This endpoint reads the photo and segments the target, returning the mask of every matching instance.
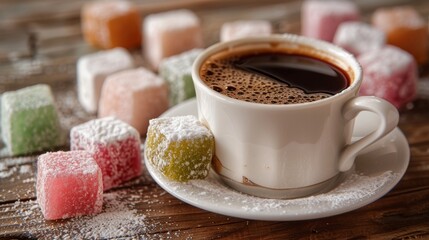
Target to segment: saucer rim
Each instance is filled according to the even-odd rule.
[[[352,204],[337,208],[329,208],[324,211],[310,212],[302,214],[286,213],[280,211],[276,212],[256,212],[246,211],[239,207],[224,207],[199,199],[198,196],[178,192],[167,184],[171,182],[167,179],[148,162],[147,158],[143,155],[146,168],[149,173],[158,185],[166,191],[178,199],[198,208],[227,216],[253,220],[284,221],[309,220],[332,216],[352,211],[367,205],[379,199],[393,189],[402,178],[405,173],[409,163],[410,157],[410,150],[404,134],[396,127],[392,132],[388,134],[390,141],[395,142],[395,148],[398,150],[399,158],[397,165],[401,164],[398,168],[399,172],[394,172],[396,176],[387,183],[378,188],[374,193],[364,199],[360,199]],[[190,114],[181,114],[184,110],[182,109],[196,108],[196,99],[194,98],[173,107],[164,113],[161,117],[185,115],[192,115]],[[207,181],[207,179],[213,179],[230,191],[241,194],[245,197],[247,194],[237,192],[227,186],[211,172],[208,178],[202,181]],[[386,169],[387,172],[392,169]]]

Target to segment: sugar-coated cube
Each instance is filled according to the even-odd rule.
[[[416,62],[410,54],[396,47],[389,45],[381,49],[374,51],[365,53],[359,56],[358,60],[362,66],[363,70],[363,80],[360,91],[360,95],[373,95],[387,100],[399,109],[414,99],[416,95],[417,81],[417,71]]]
[[[385,8],[381,8],[375,11],[373,15],[372,22],[374,26],[384,31],[387,36],[387,43],[399,47],[413,55],[416,60],[419,64],[425,63],[427,61],[428,41],[428,23],[418,14],[416,10],[408,6],[398,6],[400,7]]]
[[[85,40],[92,45],[98,47],[107,49],[116,47],[133,48],[141,46],[141,17],[136,7],[131,2],[123,0],[111,0],[107,1],[104,0],[100,1],[92,1],[84,5],[82,9],[82,28]]]
[[[358,20],[360,16],[359,10],[354,3],[344,0],[329,0],[325,1],[315,0],[306,0],[302,6],[301,24],[302,24],[301,34],[305,36],[311,37],[331,42],[339,25],[344,22]]]
[[[100,100],[99,113],[99,117],[113,116],[129,124],[138,130],[141,135],[146,134],[150,119],[158,117],[162,113],[169,108],[168,91],[168,85],[163,79],[146,69],[142,68],[127,70],[112,75],[107,78],[103,86]]]
[[[202,32],[199,18],[192,12],[188,10],[183,9],[179,10],[176,10],[148,15],[144,21],[144,54],[149,62],[153,69],[157,70],[162,59],[171,56],[176,55],[194,48],[198,48],[203,47]]]
[[[36,187],[37,201],[41,209],[44,218],[48,220],[63,219],[82,215],[95,214],[101,212],[103,199],[102,173],[99,167],[89,152],[83,151],[74,151],[64,152],[60,151],[58,152],[49,152],[39,156],[37,163],[37,178]]]
[[[334,38],[333,43],[337,45],[357,56],[365,52],[373,51],[381,48],[385,45],[386,39],[384,32],[365,23],[357,22],[345,22],[340,25],[337,30]]]
[[[101,89],[106,77],[116,72],[132,68],[135,66],[131,55],[124,48],[116,48],[109,50],[102,51],[95,53],[86,55],[80,58],[79,59],[77,65],[77,80],[78,98],[81,105],[87,112],[94,113],[98,110],[98,104],[101,92]]]
[[[202,52],[202,49],[194,49],[178,55],[172,56],[165,59],[161,62],[159,70],[160,75],[169,83],[170,96],[170,107],[190,98],[195,97],[195,90],[191,74],[192,65],[197,56]]]
[[[170,117],[151,119],[145,146],[145,155],[153,166],[159,170],[166,177],[171,180],[183,182],[194,179],[203,179],[208,175],[214,150],[214,138],[208,128],[201,124],[195,116],[181,116],[177,117]]]
[[[267,36],[272,34],[272,26],[269,21],[261,20],[238,20],[240,21],[228,22],[223,24],[221,28],[220,37],[220,41],[226,41],[233,40],[246,37],[250,37]]]
[[[15,155],[32,153],[52,148],[63,144],[64,137],[58,115],[51,89],[49,85],[41,84],[36,85],[20,89],[16,91],[6,92],[2,95],[1,108],[1,121],[2,137],[4,142],[7,147],[10,154]]]
[[[101,169],[103,177],[103,189],[107,190],[135,177],[141,175],[141,164],[140,141],[139,133],[131,126],[113,117],[106,117],[108,118],[95,119],[72,128],[70,134],[70,144],[71,150],[85,150],[91,153],[91,154]]]

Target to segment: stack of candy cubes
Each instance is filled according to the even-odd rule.
[[[347,50],[357,57],[363,69],[363,80],[360,95],[373,95],[385,99],[400,109],[415,99],[417,91],[417,64],[424,64],[427,60],[428,38],[428,23],[418,14],[416,10],[408,6],[403,6],[379,9],[374,12],[372,18],[372,24],[359,22],[359,10],[354,2],[348,1],[331,0],[327,1],[307,0],[302,4],[302,35],[329,41]]]
[[[110,189],[140,175],[141,171],[140,137],[137,131],[127,124],[112,117],[107,118],[95,119],[72,128],[70,133],[71,151],[65,152],[50,152],[40,155],[38,159],[38,170],[36,187],[37,199],[45,219],[51,220],[98,213],[102,210],[103,191]]]

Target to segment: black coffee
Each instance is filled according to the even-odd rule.
[[[347,76],[341,69],[330,63],[309,56],[292,54],[275,51],[262,50],[257,51],[216,55],[208,59],[202,66],[200,70],[200,75],[203,81],[213,89],[229,97],[250,102],[269,104],[287,104],[309,102],[325,98],[336,94],[347,88],[349,84]]]

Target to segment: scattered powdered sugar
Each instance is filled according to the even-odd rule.
[[[209,129],[202,124],[195,116],[189,115],[188,116],[168,117],[154,119],[150,120],[150,125],[156,128],[158,132],[165,136],[168,141],[180,141],[186,139],[191,139],[206,136],[210,136],[212,135]]]
[[[14,159],[10,158],[2,159],[0,162],[0,179],[5,178],[10,178],[9,181],[13,181],[15,179],[10,177],[15,175],[16,174],[32,174],[33,170],[31,165],[34,160],[34,157],[19,157]]]
[[[144,214],[137,211],[136,205],[143,201],[143,194],[137,191],[135,195],[128,195],[128,197],[124,197],[125,193],[121,191],[104,194],[104,200],[103,211],[99,214],[91,216],[82,216],[59,221],[45,221],[36,200],[22,201],[18,200],[9,207],[5,208],[0,208],[0,215],[8,213],[12,211],[16,212],[24,220],[19,224],[25,227],[27,233],[31,238],[44,239],[97,239],[126,238],[125,236],[143,239],[149,230],[156,227],[158,223],[148,223]]]
[[[284,214],[290,216],[307,215],[324,213],[342,209],[342,208],[357,205],[362,202],[369,199],[376,199],[377,190],[381,189],[392,181],[397,178],[397,173],[390,171],[386,171],[374,176],[368,176],[356,173],[352,173],[346,176],[344,180],[340,185],[328,192],[312,196],[295,199],[269,199],[251,196],[230,189],[223,184],[214,175],[204,180],[192,180],[187,183],[180,183],[165,181],[168,187],[180,196],[184,196],[191,201],[194,200],[201,203],[203,208],[208,205],[221,208],[225,213],[234,212],[246,215],[244,212],[254,216],[267,215],[271,218],[274,215]],[[163,177],[159,174],[158,179]],[[155,172],[156,175],[161,173]]]

